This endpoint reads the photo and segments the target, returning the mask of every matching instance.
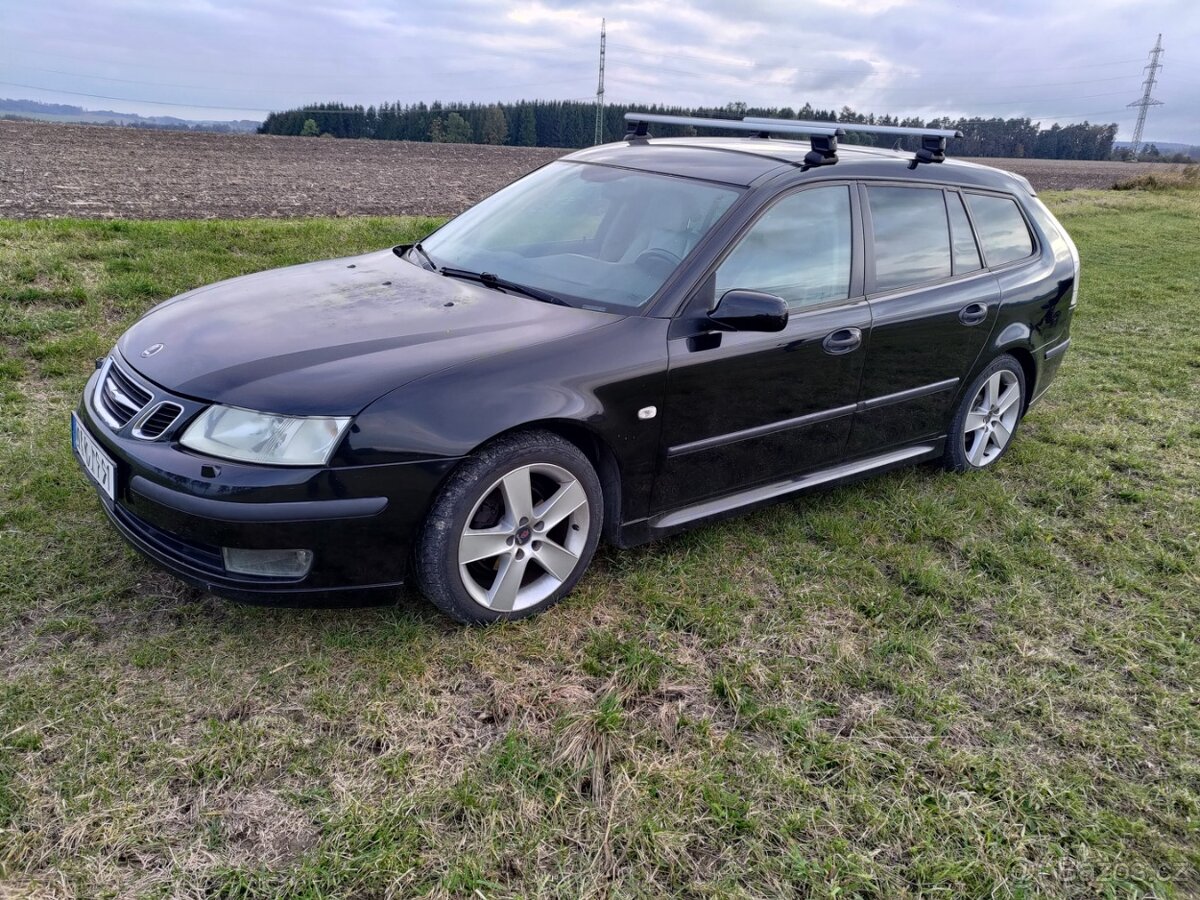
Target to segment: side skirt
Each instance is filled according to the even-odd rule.
[[[940,457],[944,451],[944,437],[839,464],[782,481],[757,486],[638,521],[625,523],[620,530],[619,546],[630,547],[700,525],[742,514],[780,501],[800,492],[847,483],[892,469]]]

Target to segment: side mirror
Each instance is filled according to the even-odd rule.
[[[786,301],[779,297],[768,293],[750,290],[733,289],[723,294],[716,307],[708,315],[709,321],[718,328],[729,331],[770,332],[781,332],[788,324],[789,310]]]

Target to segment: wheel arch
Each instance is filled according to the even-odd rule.
[[[1013,356],[1022,367],[1026,388],[1023,400],[1023,411],[1028,409],[1032,398],[1035,394],[1035,387],[1037,379],[1037,369],[1033,354],[1026,346],[1015,345],[1001,351],[998,355],[1005,354]]]
[[[1009,338],[1007,343],[997,342],[989,346],[980,354],[966,377],[962,379],[957,388],[947,423],[952,421],[956,410],[970,386],[979,375],[1000,356],[1009,355],[1015,358],[1021,367],[1025,382],[1025,392],[1022,402],[1022,415],[1029,408],[1037,379],[1037,366],[1034,355],[1028,345],[1027,332],[1018,332],[1000,336]]]
[[[469,458],[491,443],[514,434],[537,431],[544,431],[554,434],[570,443],[583,452],[595,469],[600,482],[603,498],[603,538],[611,543],[616,543],[620,532],[623,498],[621,470],[618,458],[603,436],[585,424],[575,420],[550,418],[539,420],[533,420],[510,427],[483,440],[470,450],[465,458]]]
[[[998,357],[1005,354],[1013,356],[1021,365],[1026,387],[1022,410],[1028,409],[1032,397],[1036,395],[1036,385],[1038,378],[1038,369],[1033,350],[1033,332],[1025,322],[1012,322],[998,330],[986,349],[980,354],[969,377],[964,380],[964,388],[982,371]]]

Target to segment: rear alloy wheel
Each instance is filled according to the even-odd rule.
[[[459,621],[477,623],[525,617],[548,607],[571,591],[593,556],[601,527],[602,500],[599,481],[587,457],[573,445],[555,435],[532,431],[502,439],[469,459],[451,476],[430,513],[417,548],[416,568],[421,591],[442,610]]]
[[[1010,445],[1024,410],[1025,384],[1023,369],[1013,356],[1003,355],[994,360],[978,377],[965,394],[949,430],[944,465],[954,471],[985,468],[1001,457]]]

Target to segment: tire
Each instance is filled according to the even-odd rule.
[[[421,530],[415,549],[414,567],[417,585],[422,594],[448,616],[462,623],[477,624],[528,617],[548,608],[572,591],[594,555],[602,531],[603,497],[600,482],[590,461],[576,446],[556,435],[541,430],[508,435],[477,451],[454,471],[440,491]]]
[[[1011,446],[1025,409],[1026,385],[1023,368],[1013,356],[1005,354],[996,358],[980,373],[963,394],[948,431],[943,466],[949,471],[962,472],[987,468],[1003,456]]]

